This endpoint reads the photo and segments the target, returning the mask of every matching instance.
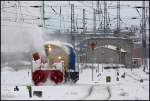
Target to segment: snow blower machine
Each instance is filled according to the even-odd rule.
[[[78,70],[75,65],[76,60],[76,56],[75,51],[71,45],[67,44],[60,42],[62,43],[54,42],[47,42],[44,44],[45,56],[45,57],[39,54],[41,53],[36,52],[32,54],[32,80],[35,86],[36,85],[53,84],[71,83],[76,83],[79,79],[79,74]]]

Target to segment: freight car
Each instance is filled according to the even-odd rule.
[[[44,43],[45,57],[40,55],[38,52],[33,53],[32,56],[33,61],[32,62],[32,80],[34,84],[35,85],[39,85],[44,84],[48,81],[50,81],[50,83],[59,84],[71,82],[72,83],[76,83],[79,78],[79,73],[77,68],[76,67],[76,54],[74,48],[69,44],[61,42],[53,41],[52,42],[48,42]]]

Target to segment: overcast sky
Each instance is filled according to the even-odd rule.
[[[46,11],[46,17],[51,17],[51,20],[47,21],[46,24],[50,26],[47,26],[52,29],[54,28],[59,29],[60,27],[60,7],[58,6],[64,6],[62,7],[61,8],[61,22],[62,30],[65,26],[65,29],[70,28],[70,6],[67,5],[72,4],[76,5],[75,6],[75,23],[77,20],[78,26],[78,27],[82,27],[82,9],[85,8],[86,12],[86,18],[91,18],[91,20],[87,20],[87,25],[85,25],[89,28],[93,28],[93,8],[96,8],[96,1],[64,1],[60,2],[54,1],[46,1],[45,4],[46,8],[45,13]],[[132,25],[137,25],[139,26],[141,18],[142,17],[138,14],[142,14],[141,9],[137,9],[139,10],[139,13],[138,13],[136,9],[132,7],[138,6],[142,6],[142,1],[122,1],[120,2],[121,8],[121,12],[120,10],[121,18],[123,21],[122,23],[121,21],[121,26],[124,27],[130,27]],[[108,10],[109,16],[112,21],[111,23],[112,23],[111,27],[116,27],[116,20],[112,20],[117,17],[116,16],[117,12],[116,7],[117,2],[115,1],[108,1],[107,4],[109,6],[115,6],[113,7],[109,7]],[[49,6],[47,5],[52,5],[56,13],[54,13],[52,9],[47,7]],[[103,10],[103,1],[100,1],[102,8]],[[140,19],[129,19],[133,17],[136,17]],[[148,3],[146,3],[146,6],[149,6]],[[149,12],[149,9],[147,9],[147,12]]]
[[[44,2],[45,6],[45,17],[47,17],[52,18],[46,21],[47,28],[49,28],[48,32],[49,31],[53,31],[61,29],[64,30],[70,29],[70,5],[68,4],[74,4],[75,6],[75,25],[76,23],[78,27],[82,27],[82,9],[85,8],[86,12],[86,18],[90,18],[87,21],[86,27],[90,29],[94,28],[93,27],[93,8],[96,8],[96,1],[46,1]],[[41,16],[43,14],[41,13],[42,9],[40,8],[33,8],[28,6],[42,5],[42,1],[20,1],[18,4],[18,1],[6,1],[1,3],[1,9],[2,7],[4,8],[0,10],[2,11],[2,20],[8,18],[16,19],[19,18],[24,18],[24,22],[32,23],[36,24],[40,24],[42,23],[40,19],[35,19]],[[137,9],[139,10],[139,14],[137,11],[134,7],[136,6],[140,6],[142,5],[142,1],[120,1],[121,9],[120,14],[121,12],[121,20],[122,18],[123,22],[121,22],[121,27],[130,27],[131,25],[135,25],[139,26],[141,18],[140,14],[141,15],[142,14],[141,9]],[[111,21],[111,26],[109,27],[115,28],[116,26],[116,20],[112,20],[117,17],[116,16],[117,12],[116,7],[117,2],[115,1],[107,1],[108,9],[109,16]],[[16,4],[18,5],[18,9],[17,7],[8,7],[8,6]],[[100,1],[100,4],[103,10],[103,1]],[[149,1],[146,1],[146,6],[149,6]],[[133,17],[136,17],[140,19],[129,19]],[[60,5],[61,7],[61,17],[60,14]],[[149,9],[147,9],[148,14],[149,16]],[[20,11],[19,5],[21,5],[21,9]],[[61,24],[60,22],[61,19]]]

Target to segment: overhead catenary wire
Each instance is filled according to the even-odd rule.
[[[10,11],[4,10],[2,10],[4,11],[0,13],[6,13],[17,14],[17,12]],[[27,17],[27,16],[30,17],[40,17],[38,16],[26,14],[22,14]]]
[[[51,7],[56,11],[51,10],[53,9],[49,9],[46,11],[44,12],[47,13],[47,16],[50,15],[48,11],[53,12],[54,15],[52,15],[49,17],[45,17],[45,20],[50,21],[55,20],[53,21],[57,21],[58,20],[59,22],[58,18],[55,16],[60,14],[57,12],[60,10],[58,10],[60,6],[60,5],[48,4],[47,2],[45,5],[45,8]],[[75,9],[75,10],[79,10],[80,9],[85,8],[87,12],[87,16],[88,15],[92,12],[92,8],[95,8],[92,5],[93,1],[92,0],[91,5],[89,5],[85,2],[77,1],[78,2],[82,5],[74,5]],[[41,20],[41,17],[33,15],[32,14],[32,13],[27,12],[23,12],[23,10],[21,16],[23,16],[23,19],[26,20],[30,20],[37,21]],[[26,3],[26,2],[22,4],[21,5],[22,10],[24,8],[26,8],[25,10],[29,10],[27,8],[33,8],[37,9],[42,7],[42,6],[35,4],[36,5],[32,4],[28,5],[30,3]],[[64,14],[64,12],[62,12],[61,17],[63,24],[66,24],[66,28],[68,25],[69,22],[70,24],[70,21],[68,21],[69,16],[68,18],[67,15]],[[16,13],[17,14],[16,12],[15,14],[15,10],[10,11],[9,8],[6,7],[9,7],[9,6],[6,2],[6,5],[2,6],[5,8],[3,10],[9,12],[14,13],[14,17]],[[133,18],[125,17],[121,17],[124,21],[124,19],[133,20],[138,20],[141,18],[139,17],[131,17]],[[115,24],[110,21],[116,20],[111,16],[117,16],[113,14],[110,13],[112,12],[109,12],[110,16],[109,14],[110,19],[109,22],[113,24]],[[15,8],[15,4],[18,2],[14,1],[16,2],[10,2],[12,1],[9,2],[10,6],[10,7],[14,8]],[[68,8],[71,6],[67,4],[65,4],[61,5],[61,7],[63,9]],[[91,23],[92,19],[92,18],[87,17],[88,24],[89,23]],[[131,6],[129,7],[124,7],[127,8],[132,8],[135,6]],[[108,8],[111,9],[112,6],[110,5],[110,7],[108,4]],[[79,18],[78,17],[78,21],[80,21],[83,19]],[[99,21],[101,20],[97,20],[95,21]],[[117,7],[115,6],[113,6],[113,7]],[[6,10],[8,9],[8,11]],[[3,11],[2,13],[4,13]],[[13,17],[12,18],[13,20]],[[10,21],[10,18],[9,19]]]
[[[52,10],[56,13],[57,13],[54,9],[53,7]],[[76,8],[79,9],[83,9],[81,8]],[[23,14],[26,15],[28,14]],[[27,7],[26,5],[25,7]],[[22,7],[22,6],[21,5],[21,7]],[[52,6],[51,5],[51,7],[52,7]],[[88,11],[88,10],[87,9],[87,11]],[[89,11],[89,13],[90,13],[90,12]],[[29,14],[29,16],[30,16],[30,15]],[[31,16],[32,16],[32,15],[31,14]]]

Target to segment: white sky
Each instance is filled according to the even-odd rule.
[[[91,9],[96,7],[96,1],[55,1],[45,1],[45,17],[50,17],[51,19],[46,22],[47,27],[49,28],[49,31],[59,30],[60,28],[60,5],[61,7],[61,29],[64,30],[69,29],[70,31],[70,8],[69,4],[74,4],[75,6],[75,22],[76,24],[76,19],[78,19],[77,22],[78,27],[82,27],[82,9],[85,8],[86,10],[86,17],[91,19],[87,21],[87,25],[86,26],[91,29],[93,28],[93,9]],[[140,16],[134,7],[135,6],[140,6],[142,5],[142,1],[120,1],[121,9],[120,14],[121,12],[121,17],[124,23],[121,22],[121,26],[124,27],[129,27],[132,25],[138,25],[139,27],[140,21],[139,19],[131,19],[129,18],[136,17],[141,18]],[[41,23],[40,19],[36,19],[38,17],[40,17],[39,12],[42,14],[40,8],[32,8],[28,6],[34,5],[33,6],[37,5],[41,5],[43,3],[40,1],[20,1],[20,3],[22,7],[21,9],[23,14],[23,18],[26,19],[35,19],[37,20],[26,20],[24,21],[32,23],[31,22],[35,24],[41,24]],[[13,7],[10,8],[5,8],[0,10],[2,11],[2,21],[4,16],[4,18],[11,18],[16,19],[16,15],[15,13],[20,13],[20,9],[17,12],[15,7],[11,8]],[[116,18],[116,8],[112,7],[108,9],[109,15],[111,20],[114,18]],[[10,5],[17,4],[18,4],[18,1],[8,1],[10,2],[6,1],[0,5],[2,5],[1,9],[3,6],[6,7]],[[109,6],[116,6],[117,2],[115,1],[108,1],[107,4]],[[115,22],[111,22],[112,24],[112,28],[116,27],[116,20],[113,21]],[[149,6],[149,1],[146,1],[146,6]],[[56,12],[56,13],[52,10],[51,6],[53,6],[53,8]],[[100,1],[100,4],[103,5],[103,1]],[[13,12],[15,14],[11,14],[11,16],[10,17],[10,11],[11,13]],[[139,10],[140,14],[142,13],[140,9]],[[18,14],[18,16],[22,17],[21,14],[20,15]],[[149,22],[147,26],[149,29]],[[148,10],[147,12],[149,13],[149,9],[146,10]],[[68,7],[63,7],[66,6]],[[5,12],[7,11],[8,13]],[[131,7],[128,7],[129,6]],[[36,13],[37,12],[39,13]],[[24,15],[25,14],[27,15]]]
[[[93,15],[93,10],[92,8],[96,7],[96,1],[69,1],[71,2],[67,1],[47,1],[46,0],[45,5],[52,5],[56,6],[52,8],[58,13],[59,13],[60,8],[59,6],[68,6],[69,3],[75,5],[75,21],[78,17],[78,26],[81,27],[82,27],[82,9],[85,8],[86,10],[86,16],[87,18],[91,18],[91,20],[88,20],[87,23],[87,27],[92,28],[93,28],[93,19],[92,21]],[[125,27],[126,26],[130,27],[132,25],[138,25],[139,27],[140,21],[139,19],[131,19],[129,18],[136,17],[141,18],[139,14],[138,13],[135,8],[132,7],[136,6],[140,6],[142,5],[142,1],[121,1],[120,4],[123,5],[127,5],[125,6],[121,6],[121,12],[120,10],[122,21],[123,19],[124,23],[121,22],[121,26]],[[50,9],[46,9],[45,13],[46,12],[52,12],[46,14],[46,17],[52,17],[52,19],[48,22],[45,24],[51,25],[50,28],[57,28],[55,27],[56,25],[58,30],[59,29],[60,23],[60,15],[58,14],[54,14],[54,12]],[[61,17],[61,25],[62,27],[64,22],[66,23],[63,25],[67,28],[71,27],[70,26],[70,23],[67,22],[70,22],[70,7],[61,7],[62,15],[64,17],[65,21]],[[116,13],[116,8],[113,7],[113,9],[108,9],[108,11],[110,14],[110,19],[114,19],[112,18],[116,17],[117,11]],[[109,1],[107,2],[108,6],[116,6],[117,1]],[[116,23],[112,22],[112,26],[116,26]],[[100,1],[101,5],[103,5],[103,3],[104,2]],[[140,14],[142,13],[140,9],[139,10]],[[147,6],[149,6],[147,2],[146,5]],[[131,7],[128,7],[129,6]],[[52,15],[53,14],[55,15]]]

